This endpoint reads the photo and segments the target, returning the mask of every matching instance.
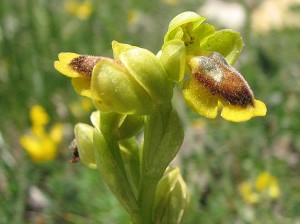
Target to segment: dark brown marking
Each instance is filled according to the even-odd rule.
[[[71,69],[76,71],[84,76],[84,77],[91,78],[93,69],[96,64],[103,59],[104,59],[103,57],[91,56],[82,55],[78,57],[73,59],[70,63],[69,65],[71,68]]]
[[[70,160],[68,161],[71,163],[77,163],[80,159],[78,149],[75,138],[71,143],[69,147],[72,151],[73,153],[73,154]]]
[[[220,82],[218,82],[211,77],[205,74],[201,71],[194,73],[196,79],[214,95],[218,95],[225,99],[230,105],[234,105],[242,107],[254,106],[253,96],[252,92],[247,83],[243,78],[236,70],[230,69],[229,65],[218,63],[218,65],[223,74],[222,78]]]

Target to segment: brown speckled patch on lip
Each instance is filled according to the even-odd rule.
[[[84,77],[91,78],[93,69],[96,64],[101,60],[104,58],[102,57],[82,55],[81,56],[74,58],[69,64],[69,65],[73,71],[74,70],[83,75]]]
[[[226,63],[226,64],[221,60],[215,60],[215,58],[209,62],[214,63],[214,64],[210,66],[217,68],[216,71],[221,71],[221,77],[218,82],[214,77],[213,78],[210,74],[206,74],[208,70],[199,68],[198,71],[194,71],[194,74],[193,74],[198,82],[205,87],[214,95],[218,95],[224,99],[228,104],[233,105],[239,106],[241,107],[254,106],[253,94],[250,88],[247,83],[241,75],[232,67]]]

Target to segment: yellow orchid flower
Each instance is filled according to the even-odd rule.
[[[64,75],[72,79],[72,84],[75,90],[79,95],[85,96],[91,98],[91,93],[90,89],[92,73],[94,66],[100,61],[106,59],[110,60],[110,59],[102,57],[93,56],[81,55],[74,53],[67,52],[63,52],[58,55],[59,60],[54,62],[55,69]]]
[[[183,92],[186,102],[193,110],[199,114],[209,118],[215,118],[218,113],[218,109],[221,105],[223,108],[221,114],[222,117],[227,120],[237,122],[246,121],[255,116],[265,116],[266,112],[266,107],[264,103],[255,99],[249,86],[243,77],[233,67],[229,65],[221,54],[214,52],[210,57],[203,56],[195,57],[190,60],[190,65],[192,73],[187,82],[185,83]]]

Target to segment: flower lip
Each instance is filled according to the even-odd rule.
[[[254,99],[253,94],[250,88],[245,80],[233,67],[229,66],[220,54],[215,52],[209,57],[196,57],[190,61],[190,65],[192,68],[193,74],[198,82],[203,86],[209,90],[213,95],[218,95],[230,105],[242,107],[254,106]]]
[[[69,63],[69,67],[73,70],[79,73],[83,76],[87,78],[91,78],[93,69],[96,64],[100,61],[103,60],[103,57],[91,56],[84,55],[80,55],[80,56],[75,58]]]

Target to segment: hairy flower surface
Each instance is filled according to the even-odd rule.
[[[246,121],[255,116],[265,116],[266,112],[266,108],[263,102],[255,99],[249,86],[243,77],[232,66],[228,65],[225,59],[220,54],[215,52],[209,57],[203,56],[195,57],[190,60],[190,65],[192,72],[191,76],[184,86],[184,97],[188,105],[190,105],[193,110],[199,114],[209,118],[216,118],[218,111],[219,106],[223,107],[221,115],[224,119],[236,122]]]
[[[58,61],[55,61],[54,65],[55,69],[64,75],[72,79],[72,84],[76,92],[80,95],[88,97],[91,97],[91,92],[90,88],[91,84],[92,72],[94,67],[99,61],[103,60],[107,60],[107,58],[94,56],[81,55],[74,53],[67,52],[63,52],[58,55]]]

